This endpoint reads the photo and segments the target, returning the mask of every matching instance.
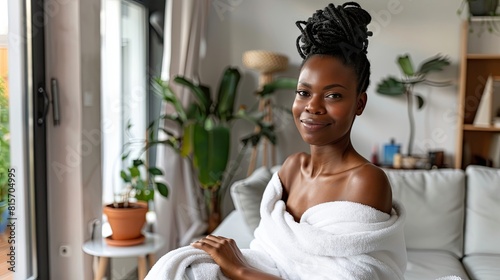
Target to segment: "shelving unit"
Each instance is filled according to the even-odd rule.
[[[487,80],[489,75],[496,76],[500,76],[500,35],[490,33],[486,30],[479,36],[470,30],[469,25],[469,21],[464,21],[462,29],[460,83],[460,89],[458,114],[457,137],[455,164],[455,168],[465,169],[467,165],[474,164],[484,164],[491,161],[495,165],[500,165],[500,150],[496,147],[500,147],[500,127],[492,126],[476,126],[473,124]],[[479,24],[487,19],[483,17],[478,19],[471,18],[470,24]],[[486,39],[486,43],[473,41],[477,40],[485,40],[484,36],[495,36],[499,38]],[[492,18],[487,20],[496,21],[500,25],[500,21],[496,18]],[[497,44],[491,43],[498,39]],[[486,46],[484,48],[476,46]]]

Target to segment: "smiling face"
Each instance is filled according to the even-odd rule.
[[[344,65],[341,60],[335,57],[326,55],[314,55],[305,62],[300,73],[296,96],[292,108],[295,123],[304,141],[311,145],[324,145],[336,143],[340,141],[350,142],[350,132],[355,116],[362,113],[366,103],[366,93],[357,94],[357,77],[352,67]]]

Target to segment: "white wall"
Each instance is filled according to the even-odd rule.
[[[409,132],[405,98],[393,98],[380,95],[375,92],[376,84],[383,78],[390,74],[398,76],[399,70],[395,61],[399,54],[410,53],[416,66],[423,60],[439,53],[449,56],[452,63],[446,71],[434,76],[436,80],[452,80],[454,85],[443,88],[420,87],[415,90],[426,98],[427,104],[422,111],[416,113],[416,130],[414,153],[425,153],[430,149],[443,149],[449,157],[455,153],[455,137],[457,98],[458,92],[457,85],[460,45],[460,19],[456,13],[461,1],[455,0],[430,1],[392,0],[377,1],[361,0],[359,4],[371,13],[373,20],[369,27],[375,34],[370,40],[368,55],[372,65],[371,85],[368,90],[368,105],[363,115],[356,120],[352,133],[352,141],[360,153],[369,159],[374,144],[381,148],[392,137],[402,144],[402,150],[406,150]],[[243,66],[241,60],[242,53],[248,50],[261,49],[279,52],[288,56],[290,60],[290,69],[281,76],[297,76],[301,60],[296,50],[295,41],[299,33],[294,21],[307,19],[315,10],[324,8],[330,1],[276,0],[214,0],[210,13],[208,32],[207,57],[202,63],[201,79],[216,89],[222,69],[227,65],[237,66],[243,74],[239,103],[250,105],[256,100],[251,96],[257,85],[258,73]],[[286,156],[300,150],[308,150],[297,132],[290,117],[284,117],[278,127],[279,131],[278,162],[283,161]],[[285,92],[276,97],[279,104],[291,106],[294,96],[294,92]],[[239,134],[235,139],[249,132],[249,128],[239,126],[237,130]],[[246,169],[247,162],[243,162],[242,169]],[[448,158],[447,163],[452,165],[452,159]]]

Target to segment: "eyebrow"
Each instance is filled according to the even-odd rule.
[[[339,87],[346,89],[347,89],[346,87],[340,84],[332,84],[325,86],[323,89],[323,90],[327,90]],[[308,88],[312,88],[312,85],[308,83],[304,82],[300,82],[299,80],[299,84],[304,86]]]

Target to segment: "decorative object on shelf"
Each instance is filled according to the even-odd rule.
[[[238,167],[249,144],[255,147],[263,137],[273,144],[277,143],[273,126],[265,120],[265,112],[247,111],[244,106],[234,109],[234,103],[238,93],[237,89],[240,79],[240,73],[236,68],[227,67],[224,71],[220,81],[217,96],[213,100],[210,89],[205,85],[196,83],[184,77],[179,76],[172,79],[174,83],[187,87],[193,95],[195,100],[185,108],[168,83],[158,78],[153,81],[153,86],[162,99],[164,103],[171,105],[173,112],[162,115],[150,124],[146,133],[147,137],[143,144],[143,151],[147,151],[151,147],[159,144],[168,146],[188,160],[196,175],[200,186],[203,190],[208,217],[208,227],[207,232],[211,232],[221,221],[220,202]],[[238,120],[247,121],[255,125],[259,129],[240,140],[243,145],[234,163],[229,164],[229,155],[231,148],[231,125]],[[174,133],[175,126],[179,129]]]
[[[296,88],[297,80],[288,78],[278,78],[274,81],[274,75],[279,72],[285,71],[288,67],[288,57],[284,55],[275,52],[262,50],[252,50],[244,53],[242,57],[243,64],[250,69],[256,70],[260,73],[258,87],[258,91],[259,103],[258,108],[259,112],[265,113],[264,120],[269,123],[272,123],[273,113],[271,101],[268,94],[274,91],[276,87],[287,89],[288,88],[292,89]],[[271,144],[271,151],[268,150],[269,144],[265,139],[262,142],[262,165],[270,167],[276,165],[276,158],[275,146]],[[258,147],[254,145],[247,173],[248,176],[255,170],[256,166]],[[256,127],[254,132],[258,132],[260,128]],[[271,159],[269,162],[268,158],[269,154]],[[263,91],[266,85],[266,92]]]
[[[459,8],[458,12],[460,15],[467,4],[469,16],[493,16],[497,15],[496,11],[497,11],[499,1],[497,0],[463,0],[460,7]]]
[[[500,36],[495,36],[492,34],[485,34],[486,36],[475,36],[469,32],[471,21],[464,20],[462,23],[461,34],[461,47],[459,89],[456,135],[457,143],[454,158],[454,168],[465,169],[468,165],[475,164],[489,164],[490,160],[500,159],[500,155],[491,155],[495,149],[494,140],[500,132],[500,128],[493,125],[488,126],[477,126],[473,124],[488,77],[500,77],[500,53],[497,46],[500,41]],[[499,21],[500,17],[495,17]],[[472,21],[477,21],[474,17]]]
[[[426,60],[415,70],[409,54],[408,54],[397,57],[397,63],[403,75],[403,77],[399,79],[393,76],[389,76],[378,83],[376,91],[381,94],[389,96],[395,96],[406,95],[407,101],[407,107],[409,122],[409,137],[406,156],[411,156],[413,151],[414,132],[415,126],[413,112],[413,102],[416,101],[417,109],[421,109],[425,104],[424,98],[420,95],[414,92],[414,88],[416,85],[445,86],[449,85],[449,82],[438,82],[427,79],[427,75],[432,72],[437,72],[442,71],[444,67],[450,64],[449,58],[441,55],[437,55]]]
[[[477,35],[481,35],[485,27],[490,33],[499,33],[500,35],[500,30],[494,17],[498,17],[497,9],[498,9],[499,0],[463,0],[457,11],[457,15],[461,15],[466,7],[468,12],[467,18],[470,22],[474,17],[481,21],[481,30]],[[469,32],[473,32],[472,26],[470,26]]]
[[[391,138],[389,143],[385,144],[383,150],[384,154],[383,161],[383,165],[386,166],[392,167],[394,164],[394,157],[399,151],[400,153],[401,145],[397,144],[394,138]]]
[[[491,75],[489,75],[486,81],[482,95],[480,100],[478,108],[474,117],[473,125],[478,126],[482,126],[489,127],[495,124],[495,119],[498,115],[500,111],[500,93],[498,90],[494,90],[498,87],[498,82],[500,81],[500,77],[494,77]]]

